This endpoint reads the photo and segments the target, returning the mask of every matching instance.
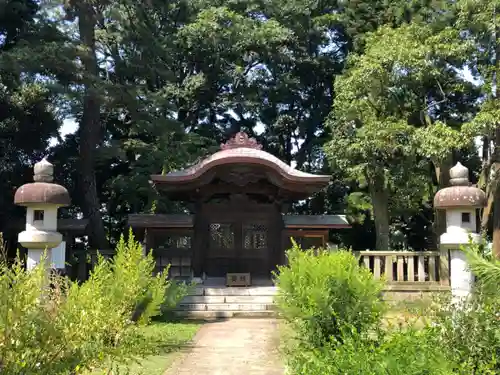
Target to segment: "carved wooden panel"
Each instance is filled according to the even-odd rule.
[[[265,175],[261,173],[256,173],[252,172],[248,173],[243,173],[237,170],[229,170],[221,173],[220,178],[222,181],[234,184],[240,187],[248,185],[253,183],[257,183],[260,180],[265,178]]]
[[[230,183],[221,178],[199,190],[195,195],[203,202],[207,202],[214,196],[223,194],[227,195],[234,194],[259,194],[270,198],[267,199],[274,199],[279,194],[279,190],[277,187],[266,182],[261,181],[253,183],[249,183],[244,186],[239,186],[236,184]]]
[[[285,237],[284,246],[285,244],[285,250],[291,249],[292,245],[290,238],[293,238],[296,243],[304,250],[307,250],[313,247],[318,248],[325,247],[328,239],[328,230],[286,230],[282,232]]]
[[[163,238],[158,240],[158,248],[175,249],[191,249],[191,243],[192,237],[187,235],[166,234]]]
[[[268,245],[268,226],[265,224],[243,224],[243,249],[267,249]]]
[[[223,249],[227,250],[229,249],[233,249],[235,245],[235,229],[233,223],[210,223],[209,228],[209,245],[211,249]]]
[[[202,223],[199,228],[205,228],[200,231],[200,241],[199,246],[201,255],[199,259],[200,269],[210,276],[223,276],[227,273],[250,273],[254,275],[269,276],[270,268],[275,266],[277,247],[281,248],[281,240],[280,235],[282,219],[278,206],[273,203],[248,194],[237,193],[224,195],[219,194],[214,196],[209,202],[203,203],[200,219]]]
[[[156,272],[160,272],[169,266],[169,277],[190,277],[192,273],[192,250],[193,230],[171,229],[156,229],[148,231],[148,249],[152,248],[156,263]]]

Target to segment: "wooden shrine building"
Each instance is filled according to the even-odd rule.
[[[158,270],[170,264],[170,274],[174,277],[209,276],[220,277],[230,273],[250,273],[254,276],[268,277],[278,264],[285,264],[285,250],[290,247],[290,237],[295,238],[304,248],[327,245],[329,229],[350,227],[343,215],[288,215],[287,211],[291,203],[307,198],[328,186],[331,176],[309,174],[295,169],[263,150],[255,140],[240,132],[222,146],[219,151],[186,170],[171,172],[165,175],[150,176],[157,189],[171,199],[186,202],[190,208],[190,214],[134,214],[129,216],[129,224],[140,238],[144,238],[146,249],[152,249],[157,261]]]

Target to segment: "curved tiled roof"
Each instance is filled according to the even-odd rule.
[[[39,204],[48,205],[53,205],[62,207],[71,205],[71,200],[67,189],[60,185],[53,183],[53,165],[44,158],[34,166],[34,182],[25,184],[18,188],[15,193],[14,199],[14,203],[21,206],[31,206]]]
[[[200,185],[208,183],[208,179],[214,178],[215,174],[208,174],[212,172],[219,171],[221,166],[240,166],[259,167],[272,183],[287,191],[311,194],[327,186],[330,180],[330,176],[324,175],[316,175],[300,171],[288,165],[270,153],[261,150],[262,146],[254,139],[244,133],[240,132],[222,146],[220,150],[189,168],[179,171],[173,171],[165,175],[151,175],[153,182],[173,190],[177,189],[186,190],[199,187]],[[246,172],[241,172],[243,178]]]
[[[61,206],[67,206],[71,205],[71,200],[67,189],[60,185],[54,183],[38,182],[24,184],[16,190],[14,198],[14,203],[18,205],[25,206],[40,204],[45,204]]]
[[[472,207],[479,208],[487,206],[487,198],[485,192],[478,188],[470,185],[469,178],[469,170],[459,162],[449,171],[450,177],[450,183],[452,186],[441,189],[435,194],[434,201],[434,207],[437,209],[443,209],[465,207]]]
[[[195,179],[212,168],[217,166],[234,164],[262,165],[272,169],[286,179],[293,180],[300,182],[312,181],[319,182],[329,182],[331,176],[323,175],[316,175],[300,171],[288,165],[270,153],[258,149],[243,147],[222,150],[213,154],[194,166],[184,170],[171,172],[165,175],[156,175],[152,176],[155,182],[180,181],[185,181]]]

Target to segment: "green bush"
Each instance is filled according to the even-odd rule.
[[[434,324],[440,328],[440,345],[450,362],[456,363],[455,370],[457,374],[467,375],[474,374],[486,375],[500,374],[500,321],[499,317],[500,307],[500,299],[498,295],[492,295],[483,291],[479,286],[470,300],[459,309],[451,305],[441,307],[434,320]]]
[[[470,298],[459,308],[447,301],[436,304],[429,310],[423,312],[427,317],[431,317],[435,326],[440,328],[440,341],[439,345],[450,361],[456,364],[454,369],[456,373],[465,375],[474,374],[500,374],[500,293],[497,285],[500,280],[500,262],[492,257],[485,248],[486,240],[478,243],[471,243],[461,249],[466,252],[471,269],[477,278],[473,292]]]
[[[45,261],[29,272],[25,271],[19,259],[11,266],[0,263],[0,372],[7,375],[54,374],[75,374],[109,361],[122,361],[141,353],[147,346],[139,332],[140,326],[148,323],[153,316],[159,315],[166,296],[174,286],[161,274],[153,277],[155,263],[151,255],[143,256],[142,248],[130,235],[128,242],[121,238],[114,258],[108,261],[100,257],[88,280],[80,284],[57,276],[49,276]]]
[[[459,308],[448,300],[438,300],[419,309],[420,318],[414,322],[420,326],[408,325],[394,326],[382,324],[382,313],[386,310],[385,303],[378,298],[383,284],[373,279],[369,271],[358,266],[358,260],[352,255],[344,251],[332,253],[320,252],[317,257],[312,251],[303,251],[295,245],[289,252],[289,265],[281,268],[276,276],[280,291],[277,301],[286,323],[283,347],[289,373],[295,375],[345,374],[372,375],[485,375],[500,374],[500,293],[498,287],[500,271],[500,262],[489,258],[482,253],[481,244],[465,248],[472,269],[480,278],[472,297]]]
[[[352,329],[359,333],[368,330],[380,321],[385,305],[381,299],[383,282],[374,279],[369,270],[360,266],[357,258],[351,253],[347,251],[328,252],[315,250],[304,251],[294,243],[294,247],[287,253],[288,265],[280,267],[275,277],[279,292],[277,298],[277,306],[282,316],[290,326],[302,345],[318,348],[328,343],[341,343],[345,335],[349,335]]]
[[[446,354],[450,361],[456,363],[455,372],[462,375],[477,374],[485,375],[492,374],[500,374],[500,293],[498,287],[500,279],[500,262],[492,257],[485,245],[487,241],[481,241],[477,243],[470,242],[467,246],[462,247],[462,251],[465,251],[471,268],[477,279],[471,297],[458,308],[450,303],[443,303],[425,314],[434,317],[435,326],[440,327],[440,347],[444,348]]]
[[[294,352],[292,356],[288,358],[289,373],[296,375],[343,375],[347,374],[366,375],[452,375],[452,368],[440,350],[436,350],[438,342],[438,334],[432,330],[421,331],[410,327],[389,332],[383,331],[359,334],[355,333],[345,339],[341,345],[323,347],[308,351]]]
[[[351,374],[364,375],[451,375],[456,367],[444,351],[438,349],[442,342],[441,329],[431,326],[418,329],[410,325],[393,327],[382,324],[384,314],[389,306],[382,300],[381,295],[384,283],[375,279],[369,270],[359,265],[359,259],[347,251],[328,252],[324,251],[304,251],[295,244],[288,254],[288,265],[281,267],[276,275],[276,279],[279,290],[277,297],[277,305],[285,321],[285,326],[282,347],[289,373],[295,375]]]

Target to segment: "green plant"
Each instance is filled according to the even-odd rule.
[[[111,260],[107,261],[100,259],[100,263],[109,266],[109,274],[112,280],[103,285],[104,292],[116,300],[114,306],[120,305],[123,310],[127,310],[134,311],[130,317],[132,321],[139,321],[142,323],[148,323],[152,317],[160,314],[162,305],[165,303],[166,296],[171,294],[169,290],[177,286],[165,278],[169,268],[153,277],[155,266],[155,261],[151,253],[144,256],[142,245],[135,240],[132,231],[130,231],[127,242],[122,235],[116,249],[116,254]]]
[[[294,247],[288,251],[288,265],[281,267],[275,277],[280,291],[277,297],[277,305],[285,321],[282,350],[290,373],[296,375],[350,374],[367,375],[453,375],[454,364],[442,351],[436,349],[441,342],[441,333],[439,329],[430,325],[423,328],[421,321],[403,325],[391,325],[383,324],[383,317],[389,306],[380,298],[384,283],[379,280],[375,280],[369,270],[360,266],[358,258],[348,251],[329,252],[323,251],[304,251],[294,243]]]
[[[470,241],[468,245],[462,247],[462,251],[465,251],[470,268],[483,288],[487,289],[491,292],[500,296],[497,288],[500,283],[500,260],[495,259],[492,255],[491,250],[486,245],[486,239],[483,238],[482,241],[476,242]]]
[[[381,299],[383,282],[374,279],[369,270],[359,266],[359,261],[352,253],[345,251],[328,252],[315,250],[304,251],[293,241],[293,248],[287,252],[288,266],[281,266],[275,276],[279,292],[277,299],[277,305],[280,312],[302,345],[318,348],[328,343],[341,343],[345,338],[353,330],[359,333],[370,329],[379,322],[386,306]]]
[[[294,375],[321,375],[325,374],[334,375],[354,374],[359,375],[449,375],[453,374],[451,365],[436,347],[438,340],[438,333],[434,330],[419,330],[412,327],[400,327],[395,330],[387,331],[379,329],[369,333],[354,333],[343,341],[342,345],[328,345],[308,351],[298,351],[293,353],[288,363]]]
[[[439,328],[440,336],[440,345],[450,362],[456,363],[455,368],[456,373],[465,375],[474,374],[500,374],[500,293],[497,286],[500,281],[500,262],[489,255],[485,246],[486,240],[478,242],[471,242],[460,250],[465,252],[471,269],[476,277],[476,282],[471,296],[459,306],[454,305],[448,301],[439,301],[422,313],[431,318],[435,326]]]
[[[450,303],[449,296],[419,307],[417,317],[413,324],[393,325],[382,324],[381,316],[387,305],[379,298],[383,284],[373,279],[368,270],[358,266],[358,260],[350,253],[343,251],[333,253],[304,251],[295,245],[288,253],[289,265],[281,268],[276,276],[280,292],[277,299],[278,306],[285,319],[284,352],[291,373],[295,375],[345,374],[374,375],[471,375],[491,375],[500,373],[500,293],[497,288],[500,263],[484,254],[483,243],[471,244],[465,248],[472,269],[479,278],[473,294],[465,303],[459,306]]]
[[[45,260],[31,271],[25,271],[19,256],[11,267],[4,262],[0,263],[0,372],[7,375],[56,374],[75,374],[108,362],[120,362],[151,350],[139,329],[160,313],[171,284],[162,273],[153,277],[154,261],[151,254],[144,256],[142,248],[130,235],[128,241],[121,239],[114,258],[110,261],[100,257],[88,280],[80,284],[49,273]]]
[[[459,305],[452,304],[450,296],[436,297],[431,305],[421,307],[417,313],[427,319],[439,332],[439,341],[438,345],[450,363],[454,363],[453,368],[456,374],[466,375],[475,374],[486,375],[500,373],[500,295],[498,287],[500,265],[497,260],[493,259],[485,247],[486,241],[472,242],[460,249],[466,253],[471,269],[476,276],[476,280],[473,292],[470,297]]]
[[[434,325],[439,328],[440,336],[439,347],[443,350],[450,362],[456,363],[455,368],[456,373],[466,375],[474,374],[485,375],[500,374],[500,320],[498,314],[500,310],[500,299],[478,286],[472,297],[459,308],[451,304],[440,307],[438,312],[435,316]]]

